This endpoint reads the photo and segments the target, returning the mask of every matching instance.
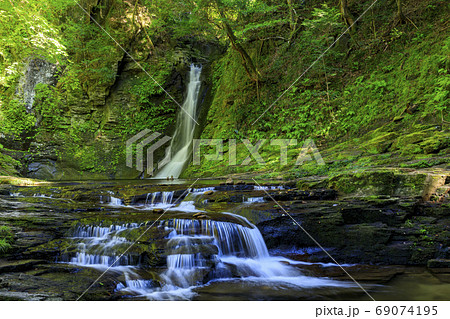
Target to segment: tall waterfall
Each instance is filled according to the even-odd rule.
[[[170,145],[170,151],[172,155],[170,162],[168,163],[157,173],[156,178],[164,178],[173,176],[174,178],[178,178],[192,154],[192,143],[194,135],[195,123],[199,92],[201,84],[200,78],[201,72],[201,68],[192,64],[190,70],[187,96],[182,106],[182,110],[179,111],[177,121],[177,126]]]

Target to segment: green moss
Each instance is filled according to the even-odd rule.
[[[398,136],[398,134],[393,132],[380,132],[380,135],[377,136],[363,144],[360,147],[370,153],[374,154],[378,154],[387,152],[389,148],[392,144],[394,139]]]

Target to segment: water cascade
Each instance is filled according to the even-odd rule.
[[[76,243],[75,250],[62,260],[71,264],[104,270],[111,266],[111,271],[123,276],[118,281],[115,291],[123,295],[145,298],[152,300],[188,300],[194,298],[198,289],[214,284],[233,283],[256,285],[285,289],[296,289],[326,287],[351,287],[351,284],[326,278],[318,278],[304,275],[296,265],[311,264],[270,255],[259,229],[242,216],[229,213],[222,213],[222,220],[200,219],[191,216],[171,218],[159,221],[154,230],[163,236],[160,245],[159,257],[162,264],[153,270],[154,276],[143,275],[141,265],[142,251],[130,249],[124,256],[120,255],[133,244],[126,238],[133,228],[145,227],[148,223],[130,223],[107,226],[99,225],[81,225],[75,229],[72,239]],[[144,206],[156,205],[160,203],[171,204],[174,192],[156,192],[147,194],[140,199]],[[188,214],[198,211],[191,200],[181,201],[178,207],[171,207],[168,209]],[[210,188],[191,189],[192,194],[213,190]],[[259,202],[261,198],[248,199],[253,202]],[[119,260],[115,262],[119,255]]]
[[[137,265],[137,261],[132,261],[132,257],[128,255],[123,255],[116,263],[117,255],[121,248],[129,246],[131,243],[124,238],[119,236],[121,231],[142,226],[142,224],[132,223],[117,225],[113,225],[106,227],[95,225],[78,226],[73,234],[73,238],[79,239],[76,255],[70,259],[70,263],[85,266],[103,269],[112,265],[116,266],[125,266],[133,263]]]
[[[201,72],[201,67],[198,67],[192,64],[190,69],[188,89],[187,90],[187,96],[182,106],[182,110],[178,111],[177,126],[170,145],[170,151],[172,155],[170,162],[168,163],[157,173],[156,178],[165,178],[173,176],[174,178],[178,178],[186,165],[192,153],[192,143],[194,136],[194,131],[196,123],[198,98],[201,84],[200,78]]]
[[[348,284],[331,280],[304,276],[297,268],[286,264],[295,262],[286,258],[270,256],[262,236],[258,229],[244,218],[240,216],[232,215],[236,218],[242,220],[243,225],[230,222],[207,220],[183,219],[174,219],[161,221],[158,227],[171,231],[167,237],[166,251],[167,255],[167,269],[160,274],[160,287],[133,280],[118,285],[117,290],[140,296],[153,300],[170,300],[191,299],[195,294],[195,289],[209,283],[220,281],[236,280],[258,282],[265,284],[279,284],[288,286],[307,287],[344,286]]]
[[[168,192],[160,192],[148,193],[145,202],[144,206],[150,207],[153,208],[168,208],[172,206],[174,192],[170,191],[166,191]]]

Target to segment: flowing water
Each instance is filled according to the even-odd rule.
[[[89,287],[82,300],[116,300],[121,299],[144,300],[367,300],[368,296],[336,265],[326,258],[319,259],[322,253],[318,247],[301,246],[289,247],[277,244],[277,233],[266,227],[287,219],[265,195],[267,190],[272,195],[291,193],[282,186],[224,185],[219,181],[205,181],[188,190],[190,183],[179,180],[163,182],[152,179],[145,181],[109,181],[80,184],[74,183],[62,183],[44,188],[14,187],[0,195],[0,205],[4,210],[0,217],[4,221],[17,220],[18,226],[33,220],[33,227],[17,232],[18,244],[31,247],[21,258],[19,266],[33,264],[32,269],[23,271],[10,261],[0,260],[0,267],[9,267],[13,272],[2,275],[2,280],[7,283],[8,291],[0,289],[0,298],[18,298],[17,294],[23,291],[30,292],[20,298],[38,298],[75,300]],[[394,265],[340,264],[378,300],[447,300],[449,291],[448,275],[423,268]],[[319,207],[329,207],[336,202],[325,202]],[[292,236],[296,236],[296,225],[292,225]],[[343,257],[332,251],[338,262]],[[286,205],[289,201],[281,201],[281,205]],[[48,297],[41,295],[44,290]]]
[[[239,282],[258,286],[271,287],[275,290],[284,289],[305,289],[329,287],[352,288],[352,283],[304,275],[296,265],[303,263],[276,256],[270,255],[260,231],[244,217],[224,212],[219,215],[231,221],[221,221],[209,219],[187,218],[170,218],[158,221],[153,227],[164,234],[164,247],[165,265],[159,271],[157,278],[143,278],[138,271],[142,269],[141,258],[131,250],[122,256],[120,252],[131,246],[132,242],[127,239],[125,234],[134,229],[139,229],[143,232],[147,226],[143,223],[114,224],[109,226],[95,225],[80,225],[74,230],[72,239],[78,242],[75,255],[68,260],[70,264],[110,271],[123,274],[122,279],[117,285],[116,293],[153,300],[189,300],[198,295],[197,290],[212,285],[220,285]],[[203,212],[195,207],[194,202],[187,199],[177,204],[173,202],[174,192],[154,192],[146,195],[143,202],[137,202],[134,206],[124,205],[120,199],[111,197],[109,205],[113,203],[119,207],[147,210],[164,205],[168,208],[182,213]],[[190,189],[190,195],[195,196],[215,189],[212,187]],[[260,197],[252,201],[260,203]]]
[[[201,68],[192,64],[189,75],[189,82],[187,92],[187,96],[182,106],[182,110],[180,110],[178,114],[176,131],[175,132],[170,145],[171,160],[157,173],[156,178],[162,178],[171,177],[178,178],[187,164],[192,153],[192,142],[194,137],[195,121],[197,117],[197,111],[198,99],[201,83],[200,78],[201,72]]]

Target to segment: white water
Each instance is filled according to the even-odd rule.
[[[182,110],[179,111],[177,121],[177,126],[170,145],[170,151],[172,155],[170,162],[168,163],[157,173],[156,178],[165,178],[173,176],[174,178],[178,178],[182,172],[192,153],[192,143],[194,135],[195,121],[197,114],[198,97],[201,84],[200,78],[201,68],[192,64],[190,69],[188,89],[187,90],[187,96],[182,106]]]
[[[166,257],[166,270],[158,274],[159,281],[147,280],[138,274],[139,264],[139,255],[128,253],[116,261],[117,257],[131,245],[120,233],[126,230],[147,225],[134,223],[107,226],[89,225],[77,227],[73,235],[78,240],[77,251],[68,261],[72,264],[104,270],[111,266],[110,271],[125,275],[116,288],[116,292],[143,297],[152,300],[188,300],[195,297],[197,289],[214,282],[235,281],[254,283],[275,289],[295,289],[325,287],[353,287],[351,283],[331,280],[327,278],[317,278],[303,275],[296,265],[310,265],[311,263],[293,261],[283,257],[270,255],[260,231],[244,217],[228,213],[223,213],[237,222],[230,222],[201,219],[178,218],[159,221],[158,227],[167,232],[165,252]],[[159,198],[168,203],[172,201],[173,193],[168,192],[164,195],[160,193],[149,193],[144,205],[155,205],[154,199]],[[193,201],[184,201],[177,207],[168,209],[187,212],[197,212]],[[199,193],[210,189],[191,190]]]
[[[254,186],[254,190],[283,190],[286,188],[283,186]]]
[[[175,205],[173,203],[172,205],[174,192],[170,191],[166,191],[168,192],[160,192],[148,193],[146,199],[144,206],[150,208],[157,208],[166,209],[171,207]]]
[[[102,269],[110,266],[114,264],[114,267],[117,267],[130,265],[130,257],[126,255],[122,256],[117,262],[116,250],[117,246],[126,244],[128,246],[131,244],[125,238],[118,236],[123,230],[134,228],[142,226],[142,224],[130,223],[129,224],[113,225],[105,227],[94,225],[81,226],[77,227],[72,238],[80,238],[81,240],[77,247],[77,252],[75,256],[70,259],[70,263],[78,265]]]
[[[190,191],[191,193],[196,194],[201,194],[207,191],[214,191],[215,189],[215,187],[205,187],[201,188],[192,188]]]
[[[271,257],[259,230],[246,219],[229,213],[252,227],[247,227],[234,223],[209,220],[177,219],[162,221],[159,226],[173,231],[169,234],[166,249],[168,253],[167,262],[167,270],[160,275],[162,287],[144,287],[140,285],[134,288],[135,282],[120,284],[117,289],[140,295],[152,300],[177,300],[190,299],[195,296],[195,289],[213,281],[231,281],[235,280],[259,282],[265,285],[284,285],[288,287],[304,288],[332,286],[348,287],[353,285],[324,278],[305,277],[297,268],[286,264],[286,262],[296,263],[282,257]]]
[[[125,207],[137,209],[152,209],[157,208],[166,209],[170,208],[174,206],[173,201],[174,191],[168,191],[164,192],[157,192],[147,193],[144,204],[137,204],[137,206],[129,205],[125,205],[122,199],[111,196],[107,196],[108,205],[114,207]],[[100,196],[100,203],[103,203],[103,196]]]
[[[247,203],[262,203],[264,202],[264,198],[262,197],[250,197],[244,202]]]
[[[112,206],[123,206],[123,203],[121,199],[120,198],[116,198],[111,196],[110,199],[109,205],[110,204]]]

